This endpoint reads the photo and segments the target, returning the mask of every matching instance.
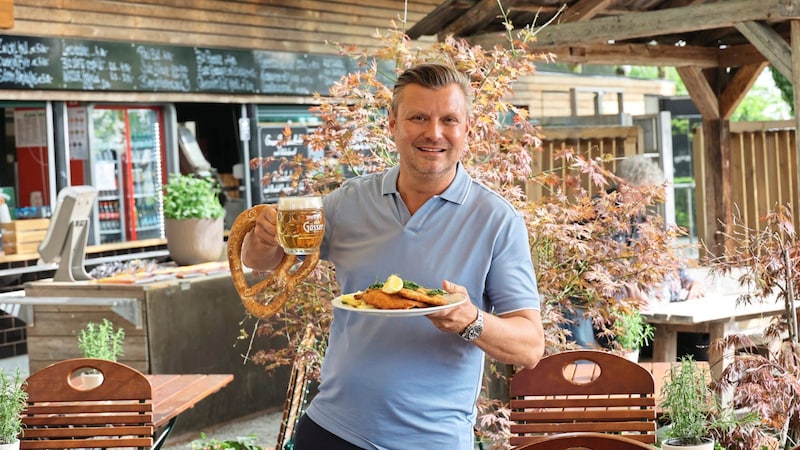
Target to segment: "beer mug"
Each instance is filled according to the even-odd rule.
[[[287,254],[306,255],[318,252],[324,236],[325,220],[322,205],[322,198],[318,196],[299,196],[295,197],[282,197],[278,199],[277,220],[277,234],[279,243]]]

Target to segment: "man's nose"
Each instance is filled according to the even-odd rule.
[[[425,131],[426,137],[432,137],[437,138],[442,136],[443,129],[442,125],[439,121],[435,120],[429,121]]]

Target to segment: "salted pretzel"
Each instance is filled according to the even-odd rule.
[[[315,267],[319,260],[319,253],[314,253],[306,256],[301,266],[292,272],[291,269],[297,260],[297,256],[286,254],[276,268],[266,278],[251,286],[247,282],[243,270],[241,255],[244,238],[255,227],[257,219],[266,205],[254,206],[240,213],[231,227],[227,243],[227,254],[230,270],[234,285],[246,310],[255,317],[266,319],[278,312],[288,299],[290,294],[310,273]],[[257,299],[259,293],[274,285],[281,291],[267,303],[262,303]]]

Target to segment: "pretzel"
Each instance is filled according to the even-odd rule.
[[[317,264],[319,259],[319,253],[314,253],[306,256],[301,266],[292,272],[291,270],[297,259],[296,255],[285,254],[282,260],[269,276],[255,284],[250,286],[245,278],[241,256],[243,242],[245,237],[256,225],[256,221],[265,205],[254,206],[242,212],[235,220],[231,227],[227,243],[227,254],[230,270],[234,285],[246,310],[253,316],[263,319],[267,319],[278,312],[298,285],[307,277]],[[257,297],[260,293],[273,285],[281,291],[266,304],[259,301]]]

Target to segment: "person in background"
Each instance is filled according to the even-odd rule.
[[[421,317],[382,317],[335,309],[318,391],[296,427],[294,449],[429,449],[472,450],[477,400],[481,386],[485,354],[502,363],[531,367],[536,365],[544,353],[544,336],[538,291],[523,217],[501,196],[471,178],[459,161],[467,149],[471,96],[468,76],[446,65],[431,63],[411,67],[402,73],[395,84],[388,123],[400,157],[398,165],[385,171],[351,179],[322,199],[327,224],[320,257],[333,263],[343,293],[356,292],[393,273],[427,287],[441,287],[447,292],[465,294],[469,299],[458,306]],[[276,240],[276,208],[267,206],[244,241],[242,263],[258,271],[273,268],[284,255]]]
[[[608,193],[619,192],[621,203],[629,203],[641,201],[639,187],[664,185],[665,179],[663,173],[656,163],[645,155],[637,155],[622,159],[617,163],[615,175],[621,179],[618,184],[609,189]],[[649,291],[643,291],[633,284],[626,284],[624,291],[619,293],[620,296],[634,299],[645,308],[651,301],[683,301],[703,296],[705,291],[702,282],[694,279],[685,267],[681,267],[677,273],[667,275],[663,283]],[[604,335],[602,329],[594,324],[592,318],[587,316],[584,308],[576,307],[574,312],[564,309],[564,316],[568,321],[562,325],[571,335],[567,338],[581,348],[613,348],[613,340]],[[631,218],[633,225],[629,232],[621,232],[614,235],[613,239],[621,243],[628,242],[638,238],[636,224],[646,220],[646,215]]]

